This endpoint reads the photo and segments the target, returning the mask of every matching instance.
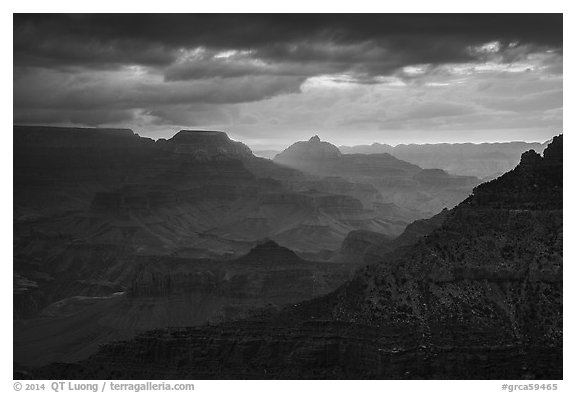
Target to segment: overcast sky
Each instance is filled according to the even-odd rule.
[[[14,123],[116,127],[125,127],[152,138],[169,137],[181,129],[219,129],[256,149],[277,149],[316,134],[334,144],[468,142],[524,140],[543,141],[562,131],[562,16],[557,14],[481,15],[403,15],[379,14],[297,15],[53,15],[14,15]]]

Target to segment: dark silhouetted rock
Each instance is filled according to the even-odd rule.
[[[471,197],[463,203],[471,205],[512,209],[527,209],[531,210],[538,209],[562,209],[562,177],[563,173],[562,164],[563,157],[562,148],[563,137],[561,135],[554,138],[552,142],[545,150],[542,156],[531,150],[523,154],[519,165],[513,170],[496,179],[475,188]]]

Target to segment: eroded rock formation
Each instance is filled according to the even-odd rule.
[[[442,224],[401,253],[386,254],[381,262],[363,268],[346,284],[325,296],[276,311],[269,311],[244,320],[217,325],[183,329],[165,329],[148,332],[136,339],[104,346],[96,355],[76,364],[57,364],[34,370],[32,375],[39,378],[140,378],[152,375],[159,379],[249,378],[370,378],[562,379],[562,139],[556,138],[540,158],[530,152],[512,172],[499,179],[479,186],[471,197],[446,214]]]

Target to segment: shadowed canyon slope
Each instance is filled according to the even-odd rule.
[[[180,131],[172,139],[155,141],[140,137],[129,130],[14,126],[14,285],[15,361],[35,365],[57,360],[77,361],[95,351],[99,344],[115,339],[128,338],[142,330],[167,326],[189,326],[244,317],[255,309],[305,300],[332,290],[345,281],[356,266],[309,261],[330,258],[351,230],[367,230],[392,236],[402,232],[409,221],[387,205],[374,187],[337,177],[326,178],[302,173],[253,156],[249,148],[216,131]],[[276,246],[267,248],[266,260],[280,263],[262,263],[253,270],[249,262],[259,254],[253,254],[267,238]]]
[[[58,232],[74,232],[76,240],[130,245],[141,254],[163,254],[198,257],[231,256],[245,253],[260,239],[268,237],[287,247],[304,252],[318,252],[325,249],[336,250],[349,231],[357,229],[366,229],[397,236],[411,220],[411,216],[399,215],[385,203],[377,190],[368,184],[360,184],[337,177],[323,178],[280,167],[268,160],[255,157],[245,145],[230,140],[225,133],[208,131],[182,131],[169,140],[155,141],[139,137],[129,130],[70,129],[39,127],[15,127],[15,229],[48,226],[36,233],[53,237]]]
[[[347,146],[339,146],[340,151],[345,154],[377,154],[386,153],[428,169],[433,168],[440,168],[451,174],[465,176],[473,176],[487,180],[495,178],[512,169],[519,163],[522,153],[531,149],[541,154],[548,143],[504,142],[506,143],[482,143],[478,144],[466,143],[410,144],[402,144],[394,146],[377,143],[371,145]]]
[[[199,379],[204,378],[377,378],[562,379],[562,140],[561,136],[555,138],[541,156],[532,151],[524,153],[519,165],[504,176],[475,188],[473,195],[448,212],[443,212],[442,223],[410,247],[381,255],[379,262],[361,269],[350,281],[328,295],[277,311],[268,311],[243,320],[211,326],[154,330],[128,341],[109,344],[87,360],[73,364],[57,364],[34,370],[32,375],[41,378],[151,378]]]

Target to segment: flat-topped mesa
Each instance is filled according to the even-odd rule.
[[[169,149],[178,154],[192,155],[198,158],[204,158],[208,159],[217,158],[228,158],[245,159],[253,157],[252,150],[242,143],[231,140],[226,133],[221,131],[201,130],[182,130],[169,139],[164,143]]]
[[[225,132],[221,131],[203,130],[182,130],[177,133],[171,138],[168,140],[175,143],[188,144],[225,144],[231,142],[230,138],[228,136]]]

